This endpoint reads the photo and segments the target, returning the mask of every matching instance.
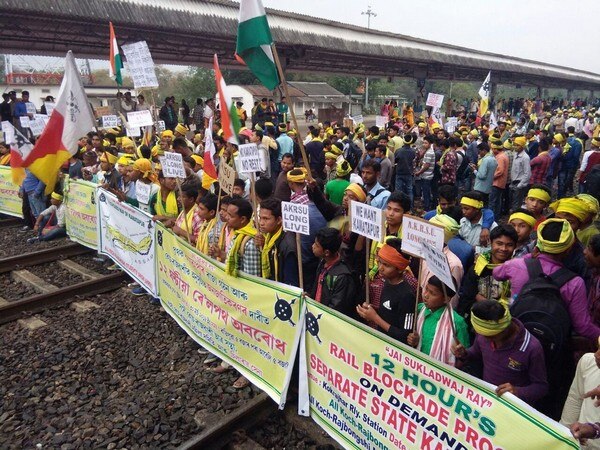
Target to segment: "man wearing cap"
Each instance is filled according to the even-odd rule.
[[[599,234],[600,232],[594,223],[597,218],[600,211],[599,202],[596,198],[588,194],[579,194],[574,198],[581,200],[587,204],[588,208],[588,213],[586,219],[583,220],[580,227],[576,232],[577,237],[584,247],[587,247],[591,238],[595,235]]]
[[[487,232],[484,232],[484,223],[482,210],[484,206],[483,195],[477,191],[472,191],[464,194],[460,201],[463,217],[460,221],[461,228],[459,233],[463,239],[476,249],[480,246],[486,247],[490,244],[487,241]],[[498,225],[494,221],[488,231],[490,231]]]
[[[475,304],[470,312],[471,323],[476,333],[476,337],[472,346],[466,350],[460,343],[453,348],[454,355],[463,363],[480,361],[483,366],[483,373],[482,380],[496,386],[496,393],[500,395],[509,392],[532,405],[547,394],[549,388],[544,357],[544,350],[537,338],[530,333],[518,319],[512,318],[508,305],[504,302],[499,302],[492,300],[483,300]]]
[[[326,184],[324,191],[326,198],[337,205],[341,205],[345,190],[350,183],[349,179],[352,169],[348,162],[344,160],[341,164],[336,165],[335,172],[335,178]]]
[[[552,145],[548,153],[550,157],[551,161],[546,177],[546,185],[552,189],[555,177],[557,179],[560,160],[563,152],[563,147],[565,143],[565,136],[561,133],[555,133],[552,139]]]
[[[404,145],[395,151],[395,165],[396,169],[395,186],[396,191],[402,192],[410,198],[411,206],[412,207],[414,197],[413,190],[414,178],[413,176],[414,170],[413,166],[416,153],[415,150],[412,146],[415,140],[415,135],[411,133],[407,133],[402,140],[403,144]]]
[[[530,160],[528,154],[524,151],[527,144],[527,139],[523,136],[514,137],[513,144],[514,155],[511,170],[510,182],[511,200],[511,211],[515,211],[522,206],[531,176]]]
[[[287,126],[285,122],[278,124],[279,136],[275,139],[279,147],[278,162],[281,163],[283,155],[288,153],[293,154],[294,150],[294,143],[287,133]]]
[[[558,187],[557,198],[559,199],[565,197],[568,193],[572,193],[573,187],[574,176],[580,161],[580,156],[583,149],[583,144],[581,140],[574,135],[574,127],[570,126],[567,129],[568,135],[560,160],[558,172]]]
[[[600,138],[595,137],[591,139],[590,150],[585,152],[582,159],[581,164],[577,173],[575,177],[579,184],[579,192],[585,192],[585,180],[587,176],[591,171],[594,166],[600,164]]]
[[[66,208],[62,201],[63,201],[63,195],[57,192],[52,192],[50,201],[51,205],[47,208],[40,212],[36,220],[33,231],[38,233],[37,237],[34,237],[27,240],[28,243],[33,243],[39,241],[48,241],[66,236],[66,223],[65,218]]]

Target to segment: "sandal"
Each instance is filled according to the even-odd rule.
[[[217,366],[209,369],[212,373],[219,374],[225,373],[231,369],[231,366],[227,366],[227,367],[220,365]]]
[[[233,388],[238,389],[242,389],[246,387],[250,384],[249,380],[244,377],[245,376],[240,376],[235,382],[234,381]]]

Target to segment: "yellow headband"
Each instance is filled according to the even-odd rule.
[[[55,192],[53,192],[52,191],[51,198],[55,200],[61,201],[63,200],[63,196]]]
[[[591,141],[591,145],[595,146],[596,147],[600,147],[600,139],[598,138],[593,138]]]
[[[522,136],[518,136],[520,137],[515,137],[513,140],[514,145],[518,146],[519,147],[523,147],[526,145],[527,141],[526,137]]]
[[[501,139],[492,137],[492,138],[489,139],[489,144],[492,149],[502,149],[503,147],[503,143]]]
[[[471,323],[476,333],[483,336],[489,337],[497,335],[509,327],[512,321],[512,317],[507,304],[501,301],[500,304],[504,307],[505,311],[504,316],[497,321],[493,320],[485,320],[478,317],[471,311]]]
[[[344,161],[343,162],[337,165],[336,171],[336,175],[339,177],[343,177],[351,173],[352,172],[352,168],[348,162]]]
[[[547,191],[543,189],[537,188],[533,188],[528,191],[527,196],[528,197],[536,198],[545,202],[548,203],[550,202],[551,198]]]
[[[468,197],[463,196],[461,199],[461,205],[464,205],[472,207],[478,209],[482,209],[484,205],[483,201],[479,201]]]
[[[550,207],[556,213],[565,213],[570,214],[577,218],[581,222],[583,222],[591,212],[586,202],[582,200],[574,197],[560,199],[551,204]]]
[[[444,240],[446,243],[455,236],[460,231],[460,226],[456,220],[449,216],[445,214],[437,214],[429,220],[431,223],[442,226],[444,229]]]
[[[364,190],[359,184],[355,183],[351,183],[345,190],[345,191],[349,191],[353,193],[357,198],[358,202],[364,203],[366,200],[366,194]]]
[[[132,158],[125,155],[124,155],[119,158],[118,157],[117,164],[120,166],[126,167],[132,165],[134,160]]]
[[[337,157],[334,153],[330,152],[325,152],[325,158],[328,159],[334,159],[334,161]]]
[[[289,182],[300,183],[304,183],[306,180],[306,170],[302,168],[297,168],[299,169],[294,169],[288,172],[287,175],[287,181]],[[298,171],[302,171],[302,173],[300,174],[292,174],[292,172],[296,172]]]
[[[542,252],[552,254],[560,254],[570,249],[575,240],[575,235],[568,221],[561,219],[547,219],[538,226],[537,233],[537,248]],[[562,223],[562,230],[558,242],[545,240],[542,235],[542,232],[546,225],[555,222]]]
[[[104,152],[103,152],[99,159],[100,159],[101,162],[105,162],[109,163],[113,165],[117,163],[118,157],[107,151],[106,151]]]
[[[179,124],[175,127],[175,131],[183,135],[185,135],[186,134],[188,130],[187,127],[181,124]]]
[[[512,214],[509,218],[509,223],[513,220],[515,219],[520,220],[524,222],[532,228],[535,226],[536,220],[535,218],[530,215],[521,212],[517,212]]]
[[[595,216],[600,212],[600,207],[599,202],[596,198],[589,194],[579,194],[574,197],[586,203],[591,214]]]
[[[553,136],[553,139],[560,143],[563,143],[564,141],[564,136],[562,134],[558,133]]]

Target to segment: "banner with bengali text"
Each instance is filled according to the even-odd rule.
[[[293,287],[242,274],[238,278],[226,275],[222,264],[206,257],[158,223],[156,236],[158,291],[164,308],[190,336],[212,353],[233,366],[243,375],[283,407],[301,332],[301,290]]]
[[[12,183],[11,168],[8,166],[0,166],[0,213],[16,217],[23,218],[22,209],[22,199],[18,197],[19,190],[19,186]]]
[[[98,242],[98,251],[109,256],[114,261],[138,283],[153,295],[157,295],[155,263],[154,232],[155,224],[150,216],[144,212],[124,202],[120,202],[114,195],[100,187],[97,192]]]
[[[497,450],[502,449],[555,450],[580,448],[567,429],[541,414],[509,393],[500,397],[495,394],[493,386],[437,361],[337,312],[309,299],[305,299],[305,328],[300,345],[300,387],[299,414],[309,415],[345,448],[366,449]]]
[[[65,182],[64,199],[66,210],[65,218],[66,224],[66,229],[70,239],[92,249],[98,249],[98,239],[96,201],[96,193],[97,185],[88,181],[67,179]]]

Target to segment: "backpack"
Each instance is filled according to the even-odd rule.
[[[456,173],[457,175],[457,180],[462,180],[468,178],[468,177],[470,173],[468,172],[469,166],[469,161],[464,151],[460,150],[455,153],[460,154],[462,158],[461,163],[457,169]]]
[[[347,149],[345,152],[344,158],[348,162],[354,171],[357,168],[362,156],[362,150],[351,140],[349,140]]]
[[[578,275],[563,267],[549,276],[543,273],[540,261],[534,258],[525,260],[529,278],[510,309],[512,316],[520,320],[528,331],[539,340],[544,350],[545,360],[547,368],[559,361],[565,350],[571,331],[571,319],[560,292],[560,287]]]

